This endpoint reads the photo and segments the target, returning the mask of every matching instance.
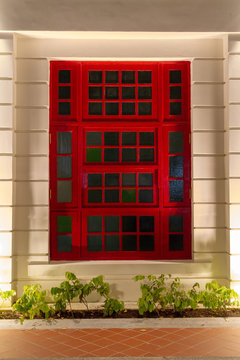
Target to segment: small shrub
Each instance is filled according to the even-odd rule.
[[[2,291],[0,288],[0,306],[2,305],[9,299],[17,293],[13,290],[6,291]]]

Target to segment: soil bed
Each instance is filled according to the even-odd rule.
[[[149,313],[145,313],[143,316],[138,314],[138,310],[129,310],[122,312],[118,314],[114,314],[109,317],[104,316],[102,309],[88,311],[84,310],[73,310],[73,314],[75,319],[81,319],[114,318],[177,318],[190,318],[213,317],[240,317],[240,309],[236,309],[231,309],[220,310],[198,309],[195,310],[191,309],[186,309],[180,313],[170,309],[164,311],[160,311],[158,315],[156,312]],[[18,319],[22,316],[19,313],[10,311],[0,311],[0,319]],[[55,314],[54,316],[50,317],[50,319],[68,319],[73,318],[72,314],[69,310],[64,312]],[[39,317],[35,316],[36,319],[43,319],[45,316]]]

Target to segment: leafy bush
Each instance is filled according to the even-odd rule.
[[[22,297],[17,300],[13,306],[13,310],[18,312],[22,314],[20,320],[22,325],[24,319],[29,317],[32,321],[36,315],[38,316],[42,314],[47,318],[55,313],[53,308],[47,304],[46,297],[47,294],[46,290],[41,290],[42,288],[40,284],[25,286]]]
[[[3,305],[5,301],[6,302],[9,299],[17,293],[13,290],[6,291],[2,291],[0,288],[0,305]]]

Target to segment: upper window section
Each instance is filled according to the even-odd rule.
[[[153,119],[157,120],[157,65],[152,63],[138,63],[137,67],[131,63],[111,63],[101,63],[85,63],[83,66],[83,120],[106,119],[106,120],[117,119],[139,119],[137,120]]]

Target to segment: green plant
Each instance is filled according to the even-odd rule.
[[[0,288],[0,305],[3,305],[4,303],[5,302],[10,298],[16,294],[17,293],[13,290],[6,291],[2,291]]]
[[[177,312],[181,312],[185,309],[189,307],[196,309],[198,305],[199,300],[198,295],[195,287],[199,287],[199,283],[195,283],[190,291],[186,291],[184,290],[179,277],[176,277],[172,282],[170,285],[170,289],[167,293],[167,300],[169,305],[173,307],[173,309]]]
[[[13,306],[13,310],[18,312],[22,314],[20,320],[22,325],[24,319],[29,317],[30,319],[34,319],[35,315],[39,316],[42,312],[45,316],[47,318],[55,313],[53,308],[47,304],[46,297],[47,293],[46,290],[41,290],[42,288],[40,284],[25,286],[22,297],[17,300]]]

